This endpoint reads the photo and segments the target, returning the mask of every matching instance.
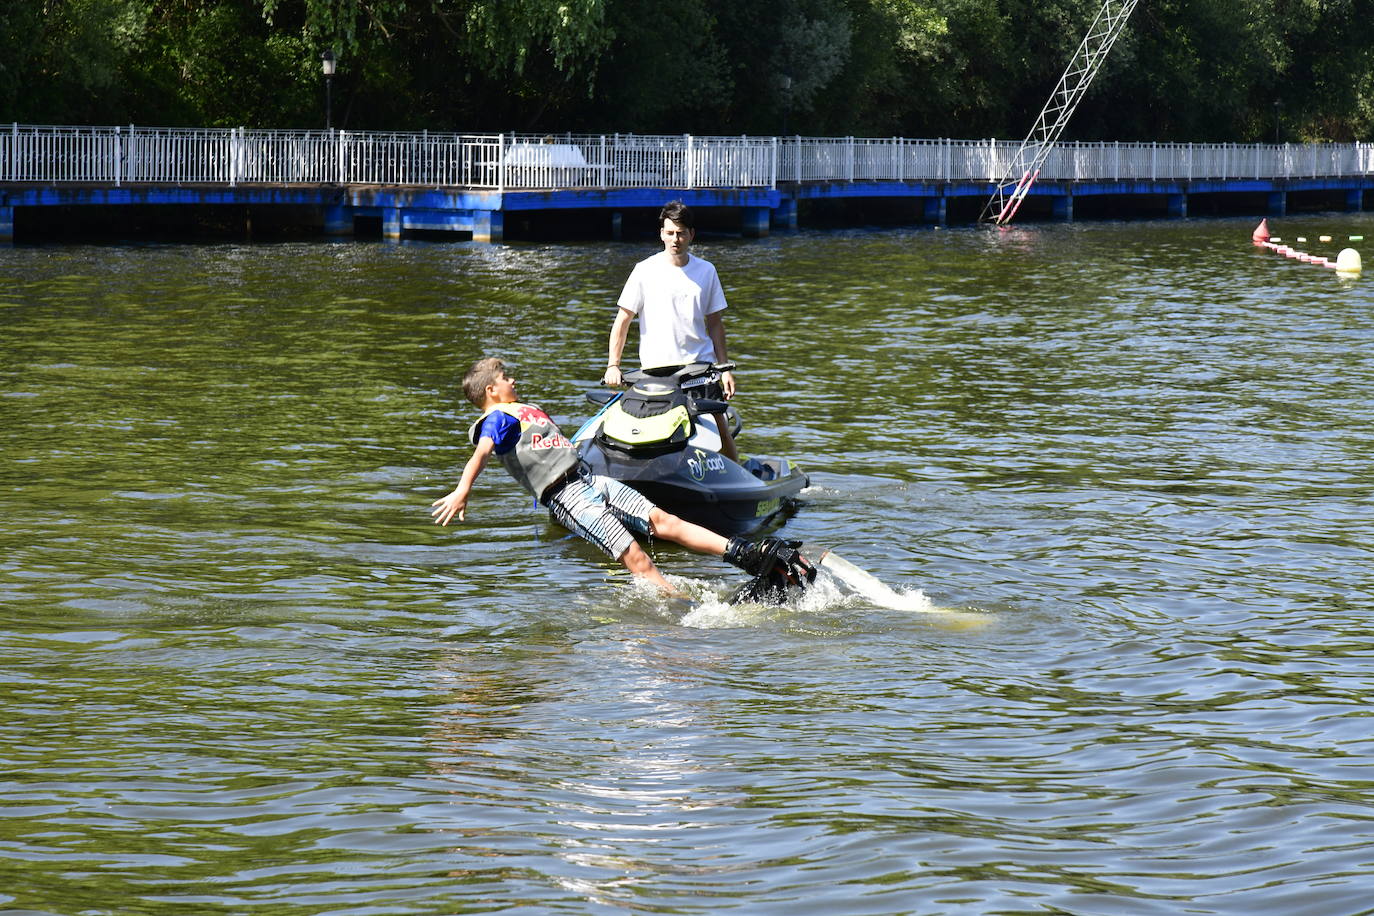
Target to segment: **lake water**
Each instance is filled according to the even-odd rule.
[[[512,363],[522,394],[574,426],[600,373],[615,296],[651,243],[152,245],[0,249],[0,447],[4,500],[0,539],[0,913],[527,914],[1368,913],[1374,888],[1374,560],[1370,548],[1374,447],[1374,286],[1251,247],[1252,219],[1030,226],[1010,231],[878,229],[700,240],[725,282],[746,453],[791,455],[813,475],[805,506],[782,530],[833,549],[883,582],[857,594],[827,587],[792,608],[730,607],[720,599],[744,578],[721,562],[655,543],[652,554],[696,599],[691,611],[633,586],[616,566],[551,524],[494,464],[481,479],[464,525],[433,526],[428,503],[452,487],[469,452],[459,378],[474,358],[497,353]],[[1332,213],[1271,221],[1278,235],[1319,235],[1374,238],[1371,216]]]

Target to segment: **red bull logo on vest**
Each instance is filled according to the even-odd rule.
[[[530,446],[534,449],[567,448],[573,448],[573,443],[560,433],[556,432],[546,436],[538,434],[534,434],[531,438]]]
[[[520,405],[514,412],[517,418],[523,424],[541,425],[542,426],[551,424],[551,420],[549,416],[539,408],[527,405]]]

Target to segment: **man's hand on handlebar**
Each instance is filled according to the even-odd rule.
[[[612,387],[621,387],[624,383],[623,376],[619,365],[609,365],[606,369],[602,379],[603,384]]]

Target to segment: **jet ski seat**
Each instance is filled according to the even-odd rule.
[[[598,443],[617,450],[638,455],[662,454],[683,448],[694,430],[687,395],[678,387],[647,379],[637,382],[608,409],[596,438]]]

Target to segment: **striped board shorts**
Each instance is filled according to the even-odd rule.
[[[656,507],[646,497],[619,481],[601,475],[591,475],[572,480],[550,500],[548,506],[553,517],[558,523],[595,545],[613,559],[619,560],[634,541],[632,531],[644,535],[650,534],[650,513]]]

